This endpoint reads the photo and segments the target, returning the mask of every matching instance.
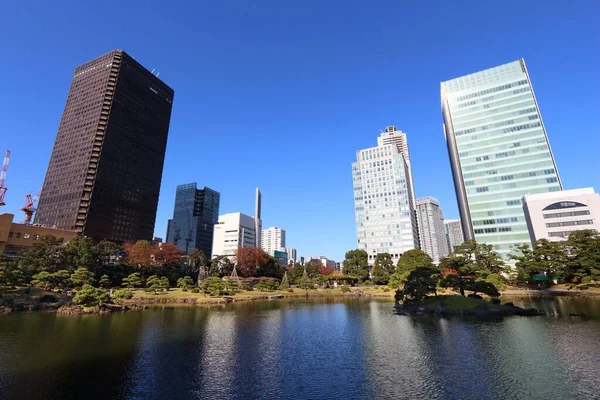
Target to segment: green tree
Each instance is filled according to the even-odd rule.
[[[386,252],[377,254],[374,263],[371,273],[372,280],[377,284],[388,284],[390,277],[395,271],[395,267],[391,255]]]
[[[86,268],[82,267],[78,268],[71,274],[70,279],[75,287],[81,287],[85,284],[93,285],[95,281],[93,273]]]
[[[279,261],[272,257],[269,257],[269,259],[257,268],[256,276],[271,277],[281,279],[283,276],[286,270],[279,262]]]
[[[289,288],[290,287],[288,278],[287,271],[285,271],[284,275],[280,284],[279,287],[280,290],[285,290]]]
[[[308,289],[310,289],[314,288],[314,284],[312,280],[309,276],[307,271],[305,267],[303,273],[300,283],[300,287],[307,290]]]
[[[106,290],[93,287],[92,285],[86,283],[76,294],[73,299],[73,302],[88,307],[100,305],[106,303],[110,302],[110,297],[106,291]]]
[[[203,293],[213,296],[218,296],[222,295],[225,290],[225,284],[221,278],[215,277],[210,277],[205,279],[200,283],[199,288]]]
[[[419,249],[414,249],[404,252],[398,261],[397,266],[396,272],[400,273],[409,272],[409,273],[419,267],[424,267],[428,268],[433,267],[433,261],[431,257],[423,251]]]
[[[71,282],[70,279],[70,274],[68,270],[62,269],[52,274],[52,278],[51,278],[54,285],[58,288],[63,289],[69,286]]]
[[[343,270],[344,274],[356,276],[361,282],[366,280],[369,278],[368,265],[368,254],[365,250],[357,249],[346,252],[344,262],[344,266]]]
[[[189,273],[193,276],[197,276],[197,282],[199,283],[203,279],[209,276],[209,272],[208,261],[203,251],[199,249],[194,249],[188,257],[188,261]]]
[[[273,291],[278,289],[279,285],[278,281],[264,280],[259,281],[254,287],[254,289],[261,291]]]
[[[552,242],[545,239],[541,239],[536,242],[534,247],[532,248],[525,244],[517,247],[509,256],[516,261],[515,266],[517,270],[517,283],[532,285],[540,283],[547,286],[551,284],[553,278],[562,279],[567,275],[567,266],[569,259],[565,251],[565,244],[561,242]],[[536,281],[533,277],[542,275],[546,276],[546,281]]]
[[[72,272],[75,268],[77,266],[85,268],[90,271],[95,271],[98,264],[98,253],[97,248],[91,238],[76,236],[67,242],[62,249],[62,255],[64,266],[66,266],[68,270]]]
[[[157,294],[159,290],[168,290],[169,288],[169,282],[167,278],[163,276],[153,275],[146,280],[146,283],[147,291],[153,291],[155,295],[156,294]]]
[[[105,288],[109,288],[112,284],[112,282],[109,276],[105,274],[103,275],[102,275],[100,280],[99,282],[99,286]]]
[[[595,230],[581,230],[572,232],[569,236],[566,246],[570,255],[567,265],[567,278],[576,283],[586,280],[600,280],[600,233]]]
[[[217,277],[221,278],[226,276],[230,276],[233,270],[234,264],[225,256],[216,256],[212,261],[209,269],[209,273],[210,277]]]
[[[321,271],[317,261],[312,261],[312,260],[305,264],[305,269],[309,278],[313,279],[321,276]]]
[[[140,273],[136,272],[132,273],[127,277],[122,280],[122,286],[129,288],[138,288],[143,286],[143,282]]]
[[[192,286],[194,285],[194,280],[189,276],[184,276],[186,277],[179,278],[177,282],[177,287],[182,288],[180,289],[186,290]]]
[[[437,296],[436,289],[437,277],[439,276],[439,272],[437,269],[429,267],[417,267],[410,272],[407,278],[403,289],[396,292],[396,299],[399,300],[403,299],[405,303],[410,303],[423,301],[428,295],[432,293]]]
[[[41,288],[48,290],[52,288],[52,274],[46,271],[41,271],[33,276],[31,283],[33,286]]]
[[[299,263],[295,263],[292,268],[289,269],[289,273],[288,278],[290,283],[295,285],[299,284],[302,277],[304,271],[304,267],[300,264]]]
[[[471,283],[467,289],[474,292],[474,294],[481,293],[485,294],[491,297],[497,297],[501,295],[498,290],[494,284],[483,280],[478,280]]]
[[[31,246],[23,251],[19,264],[21,271],[27,276],[31,276],[39,272],[44,271],[51,273],[55,272],[62,268],[63,266],[62,248],[63,240],[52,236],[43,236]]]

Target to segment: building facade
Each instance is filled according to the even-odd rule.
[[[386,252],[390,253],[395,263],[406,250],[419,248],[418,232],[411,175],[409,166],[401,149],[396,143],[382,144],[378,146],[357,151],[356,160],[352,165],[356,225],[358,248],[367,251],[369,263],[373,263],[377,254]]]
[[[13,259],[19,257],[22,250],[33,245],[44,236],[53,236],[62,240],[66,243],[71,239],[77,236],[77,232],[46,227],[36,225],[13,223],[14,215],[7,213],[2,213],[0,216],[0,254],[4,254],[8,258]]]
[[[416,207],[420,244],[421,249],[425,252],[432,258],[434,263],[438,264],[442,258],[449,254],[448,242],[446,236],[444,224],[443,214],[439,204],[438,200],[432,197],[425,197],[416,200]]]
[[[529,234],[522,207],[523,195],[560,191],[562,187],[548,139],[524,60],[520,60],[441,83],[441,99],[445,133],[463,231],[465,240],[475,240],[492,245],[499,254],[506,257],[514,246],[529,242]]]
[[[556,241],[566,240],[572,231],[591,229],[600,232],[600,195],[592,188],[579,189],[548,193],[528,195],[523,196],[523,207],[529,230],[532,244],[541,239]]]
[[[445,230],[448,246],[449,252],[455,251],[460,245],[464,243],[464,238],[463,234],[462,227],[460,220],[445,220],[444,223]]]
[[[262,239],[262,247],[269,255],[273,255],[273,251],[285,251],[286,241],[286,233],[283,229],[275,227],[271,227],[267,229],[261,231]]]
[[[294,248],[285,248],[288,258],[288,261],[290,261],[294,264],[297,260],[297,250]]]
[[[226,256],[232,260],[235,260],[238,247],[255,247],[256,243],[255,218],[249,216],[241,213],[229,213],[218,217],[218,221],[214,228],[214,232],[212,253],[212,257],[222,256]]]
[[[413,203],[416,204],[414,189],[413,178],[410,159],[409,149],[407,139],[407,135],[403,131],[399,130],[394,126],[388,126],[382,134],[378,138],[378,146],[391,145],[395,145],[403,156],[408,168],[408,173],[410,181],[410,184],[413,189]]]
[[[191,183],[177,186],[173,214],[173,218],[168,221],[167,232],[167,242],[176,245],[189,254],[195,249],[202,250],[206,257],[210,259],[212,255],[212,247],[214,231],[214,225],[217,223],[219,214],[220,194],[214,190],[206,187],[202,189],[197,189],[197,183]]]
[[[35,220],[37,224],[67,230],[74,230],[92,238],[119,241],[151,240],[153,235],[173,99],[174,91],[122,50],[115,50],[76,67],[45,178]]]

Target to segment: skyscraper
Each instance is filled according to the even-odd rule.
[[[413,189],[409,165],[401,148],[395,143],[380,143],[378,146],[357,151],[357,161],[352,164],[354,195],[358,248],[367,251],[369,263],[373,263],[377,254],[385,252],[390,253],[395,263],[406,250],[419,248]]]
[[[89,237],[119,241],[150,240],[153,234],[174,93],[172,89],[122,50],[114,50],[79,66],[75,70],[46,175],[35,221],[42,225],[78,231]]]
[[[443,214],[439,204],[438,200],[432,197],[426,197],[417,199],[416,203],[419,234],[421,250],[427,253],[432,258],[434,263],[438,264],[442,258],[448,254],[448,243],[445,232]]]
[[[461,224],[460,220],[444,220],[445,231],[446,235],[448,244],[449,252],[453,252],[459,246],[464,242],[464,238]]]
[[[262,207],[261,202],[262,201],[261,197],[261,193],[259,189],[260,188],[256,188],[255,195],[255,211],[254,215],[255,227],[255,247],[260,248],[262,243],[261,242],[262,229],[261,210]]]
[[[402,154],[405,160],[408,167],[408,172],[410,180],[411,187],[414,188],[410,158],[408,145],[406,133],[400,130],[397,130],[395,126],[388,126],[382,134],[378,138],[378,146],[382,146],[388,144],[395,145]],[[416,204],[415,195],[413,189],[413,203]]]
[[[505,258],[513,246],[530,242],[529,235],[521,202],[522,197],[526,194],[543,193],[561,190],[562,187],[524,59],[513,62],[441,83],[441,99],[446,139],[464,236],[465,240],[475,239],[493,246]]]
[[[191,183],[177,186],[173,216],[168,222],[166,242],[176,245],[189,254],[195,249],[199,249],[203,251],[206,257],[211,258],[214,229],[214,225],[218,222],[219,210],[220,194],[209,188],[197,189],[197,183]]]
[[[286,245],[286,233],[283,229],[275,227],[271,227],[267,229],[261,231],[262,239],[262,247],[264,251],[273,256],[273,251],[285,251],[284,249]]]

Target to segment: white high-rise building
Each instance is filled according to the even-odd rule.
[[[235,258],[238,247],[255,247],[256,241],[256,219],[247,215],[240,213],[228,213],[230,214],[220,215],[214,229],[212,254],[213,258],[217,256],[227,256],[233,261]]]
[[[464,238],[461,224],[460,220],[456,219],[454,220],[446,220],[444,221],[446,237],[447,239],[449,251],[452,252],[457,249],[460,245],[464,243]]]
[[[285,250],[288,256],[288,262],[290,262],[295,263],[297,260],[297,250],[294,248],[286,248]]]
[[[275,227],[270,227],[270,228],[262,230],[262,247],[268,254],[273,255],[273,251],[286,251],[284,250],[286,243],[286,233],[283,229]]]
[[[382,139],[378,146],[357,151],[356,161],[352,165],[358,248],[367,251],[369,263],[373,263],[377,254],[386,252],[390,253],[395,263],[405,251],[419,247],[413,188],[409,164],[402,148],[396,142],[384,143]],[[389,132],[384,132],[380,138],[390,137]],[[406,137],[403,141],[407,149]]]
[[[443,214],[439,204],[438,200],[432,197],[425,197],[416,200],[416,208],[419,232],[421,250],[427,253],[432,258],[434,263],[438,264],[442,258],[446,256],[449,252],[448,247],[448,243],[445,232]]]
[[[414,188],[410,158],[409,151],[406,134],[402,130],[397,130],[395,126],[388,126],[382,134],[378,138],[378,146],[381,146],[389,144],[397,146],[397,147],[404,157],[405,160],[408,167],[409,174],[411,187]],[[414,189],[413,190],[413,203],[417,204],[416,203]]]
[[[464,238],[492,245],[499,254],[506,258],[514,246],[531,242],[522,206],[522,197],[527,194],[536,194],[559,191],[562,187],[555,162],[524,60],[519,60],[441,83],[441,99],[445,133]]]
[[[523,206],[532,243],[543,238],[552,241],[566,240],[571,233],[578,230],[595,230],[600,232],[600,195],[594,192],[593,187],[548,193],[527,195],[523,196]]]

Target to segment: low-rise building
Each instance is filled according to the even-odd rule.
[[[600,195],[594,192],[593,188],[577,189],[529,195],[523,196],[523,207],[532,243],[540,239],[547,239],[553,241],[566,240],[571,232],[579,230],[592,229],[600,231]]]
[[[30,225],[15,223],[13,222],[14,214],[4,213],[0,215],[0,252],[10,258],[14,258],[18,257],[21,251],[31,246],[43,236],[52,236],[63,239],[66,242],[79,234],[74,231],[58,229],[36,225]]]

